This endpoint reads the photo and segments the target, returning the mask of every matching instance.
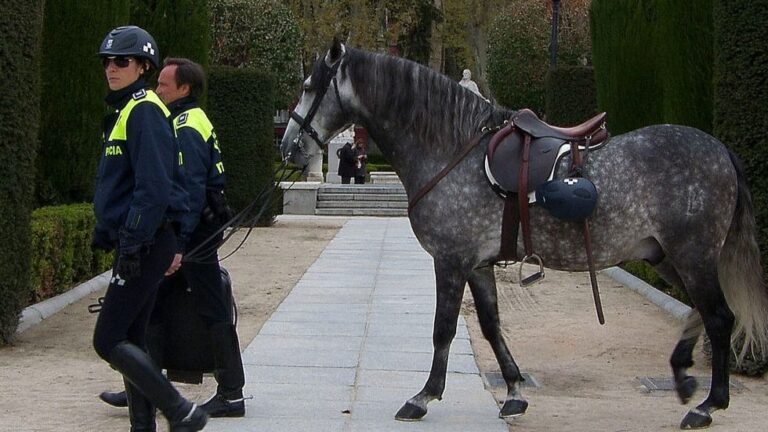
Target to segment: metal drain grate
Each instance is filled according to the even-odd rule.
[[[502,372],[489,372],[481,374],[485,383],[486,387],[493,388],[499,388],[506,389],[506,384],[501,373]],[[532,375],[527,373],[522,373],[524,380],[521,384],[521,388],[532,388],[536,389],[541,388],[541,386],[537,379]]]
[[[674,391],[675,387],[674,380],[668,377],[637,377],[637,379],[644,388],[648,391]],[[695,377],[699,386],[699,389],[710,389],[710,377]],[[730,382],[730,388],[733,390],[740,391],[745,389],[744,385],[738,381],[731,379]]]

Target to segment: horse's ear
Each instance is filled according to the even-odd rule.
[[[331,66],[337,62],[341,58],[345,51],[345,47],[337,37],[334,37],[331,47],[328,52],[325,58],[325,61],[328,66]]]

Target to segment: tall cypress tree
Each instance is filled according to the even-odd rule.
[[[173,57],[186,57],[202,65],[205,70],[209,64],[208,55],[210,44],[210,28],[208,0],[131,0],[131,23],[143,28],[153,35],[159,47],[162,58]]]
[[[0,0],[0,66],[0,70],[11,72],[4,74],[6,88],[0,94],[0,132],[3,138],[0,142],[0,164],[3,168],[0,174],[0,345],[8,343],[14,335],[28,286],[30,255],[30,212],[34,174],[34,163],[40,112],[40,92],[38,75],[39,57],[43,11],[43,0],[26,1]]]
[[[128,23],[129,0],[115,0],[96,2],[85,2],[78,0],[59,0],[45,2],[45,20],[43,34],[44,41],[41,62],[42,91],[40,144],[37,168],[37,195],[39,204],[48,204],[87,201],[92,198],[99,149],[101,120],[105,110],[103,98],[107,91],[104,73],[96,55],[103,37],[111,28]]]
[[[692,126],[711,132],[712,80],[712,0],[701,0],[684,2],[663,0],[594,0],[591,5],[591,26],[593,46],[593,59],[598,92],[598,106],[609,113],[608,123],[612,134],[623,133],[649,124],[672,123]]]

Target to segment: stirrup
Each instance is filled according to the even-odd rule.
[[[519,283],[521,287],[526,287],[532,285],[545,277],[543,263],[540,257],[537,254],[533,253],[529,255],[527,255],[520,261],[519,274]],[[539,271],[525,278],[522,277],[523,265],[527,263],[538,263],[539,267]]]

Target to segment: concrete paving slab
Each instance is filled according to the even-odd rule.
[[[243,353],[247,382],[245,393],[254,397],[248,401],[247,417],[239,419],[212,419],[205,431],[327,431],[331,432],[422,431],[428,432],[507,431],[507,424],[498,418],[498,408],[491,394],[485,390],[474,360],[465,321],[460,317],[448,364],[447,385],[443,401],[430,403],[428,416],[420,422],[405,423],[394,420],[394,415],[403,403],[419,391],[425,383],[432,360],[432,333],[435,305],[434,271],[431,258],[421,249],[405,218],[356,218],[348,221],[265,324]]]

